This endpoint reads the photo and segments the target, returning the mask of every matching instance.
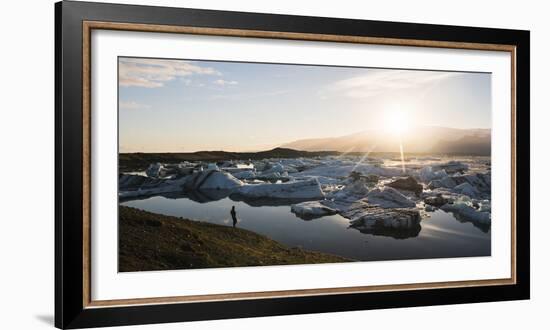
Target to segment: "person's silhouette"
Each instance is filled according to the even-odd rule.
[[[236,214],[235,206],[232,206],[230,213],[233,221],[233,227],[235,228],[237,223],[237,219]]]

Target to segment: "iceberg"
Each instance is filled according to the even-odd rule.
[[[255,179],[257,175],[255,170],[242,170],[244,171],[240,171],[232,173],[232,175],[236,178],[240,180],[250,180]]]
[[[247,184],[240,187],[235,191],[235,193],[244,197],[253,198],[268,198],[291,199],[320,199],[324,198],[324,194],[319,183],[316,179],[309,179],[311,180],[295,181],[280,183]]]
[[[377,188],[372,190],[367,196],[367,200],[370,205],[375,205],[381,208],[411,208],[416,206],[416,203],[408,198],[404,195],[399,192],[395,189],[390,187],[385,187],[381,189]]]
[[[358,181],[353,182],[346,185],[341,189],[336,191],[332,191],[327,197],[331,198],[337,201],[344,202],[351,202],[362,199],[366,197],[369,191],[368,187],[363,181],[358,180]]]
[[[451,174],[458,173],[462,173],[466,172],[469,168],[469,166],[459,161],[458,161],[453,160],[442,164],[434,165],[433,164],[433,169],[437,171],[441,170],[445,170],[446,173]]]
[[[469,183],[465,182],[461,184],[454,187],[453,190],[454,192],[474,198],[479,195],[479,191]]]
[[[308,201],[300,203],[291,205],[291,211],[301,218],[306,220],[310,220],[327,215],[333,215],[338,213],[338,210],[324,205],[323,206],[322,201]]]
[[[422,168],[419,172],[418,176],[420,180],[421,181],[427,183],[434,180],[440,180],[448,176],[447,172],[443,169],[438,171],[435,171],[432,166],[427,166]]]
[[[475,222],[480,224],[487,225],[491,224],[491,213],[485,211],[487,210],[486,206],[481,210],[476,210],[470,198],[466,196],[462,196],[454,201],[453,203],[448,203],[440,207],[443,211],[450,212],[457,215],[458,217],[468,221]]]
[[[158,179],[145,184],[134,190],[123,191],[119,191],[119,197],[122,199],[134,198],[139,197],[157,195],[178,192],[183,192],[183,185],[185,184],[187,177],[183,177],[179,179]]]
[[[222,189],[227,190],[236,188],[242,186],[243,182],[236,178],[232,175],[228,173],[218,170],[215,169],[211,170],[207,170],[194,173],[186,177],[183,187],[186,190],[216,189]]]
[[[166,170],[163,165],[164,164],[158,163],[153,163],[147,168],[145,172],[147,175],[148,176],[152,178],[159,178],[164,176],[166,172]]]
[[[349,209],[341,213],[341,215],[351,220],[351,227],[357,228],[361,230],[366,230],[378,228],[390,228],[395,230],[410,229],[414,228],[420,224],[421,218],[419,211],[415,209],[397,208],[384,208],[370,205],[364,202],[354,203]]]

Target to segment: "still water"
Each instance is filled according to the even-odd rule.
[[[231,207],[235,205],[238,221],[237,226],[266,236],[288,246],[323,252],[363,261],[478,256],[489,256],[491,252],[490,229],[486,227],[476,227],[472,223],[459,221],[451,214],[439,210],[429,213],[430,217],[422,219],[420,230],[405,238],[392,237],[390,233],[362,233],[353,228],[349,228],[349,220],[339,215],[326,216],[310,220],[304,220],[291,213],[289,205],[265,206],[253,206],[241,201],[235,201],[227,197],[219,200],[202,203],[186,198],[170,198],[157,196],[146,199],[122,202],[121,205],[133,207],[146,211],[229,226],[233,224],[230,213]]]

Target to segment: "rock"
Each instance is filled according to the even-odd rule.
[[[301,218],[305,220],[309,220],[317,218],[328,215],[333,215],[338,213],[337,210],[322,204],[322,201],[309,201],[291,205],[291,211]]]
[[[377,188],[368,193],[367,198],[369,204],[374,205],[380,206],[382,208],[411,208],[416,206],[415,202],[412,201],[402,194],[393,188],[389,187],[385,187],[382,189]]]
[[[423,190],[423,186],[416,181],[413,177],[409,176],[408,177],[395,179],[395,180],[385,185],[387,186],[398,189],[402,190],[411,191],[415,193],[417,195],[421,194]]]
[[[216,189],[234,189],[243,185],[241,181],[230,174],[223,172],[219,170],[207,170],[203,171],[197,172],[187,177],[183,187],[186,190]]]
[[[440,207],[448,202],[449,200],[441,195],[442,194],[438,194],[435,196],[431,196],[427,197],[424,199],[424,203],[431,206]]]
[[[320,199],[324,198],[324,194],[321,189],[319,182],[315,179],[309,179],[311,180],[294,181],[283,183],[247,184],[237,189],[235,193],[242,196],[250,198],[268,198],[291,199]]]

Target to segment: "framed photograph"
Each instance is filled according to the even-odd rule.
[[[73,328],[154,323],[524,299],[529,299],[529,31],[311,17],[62,1],[56,4],[56,327]]]

